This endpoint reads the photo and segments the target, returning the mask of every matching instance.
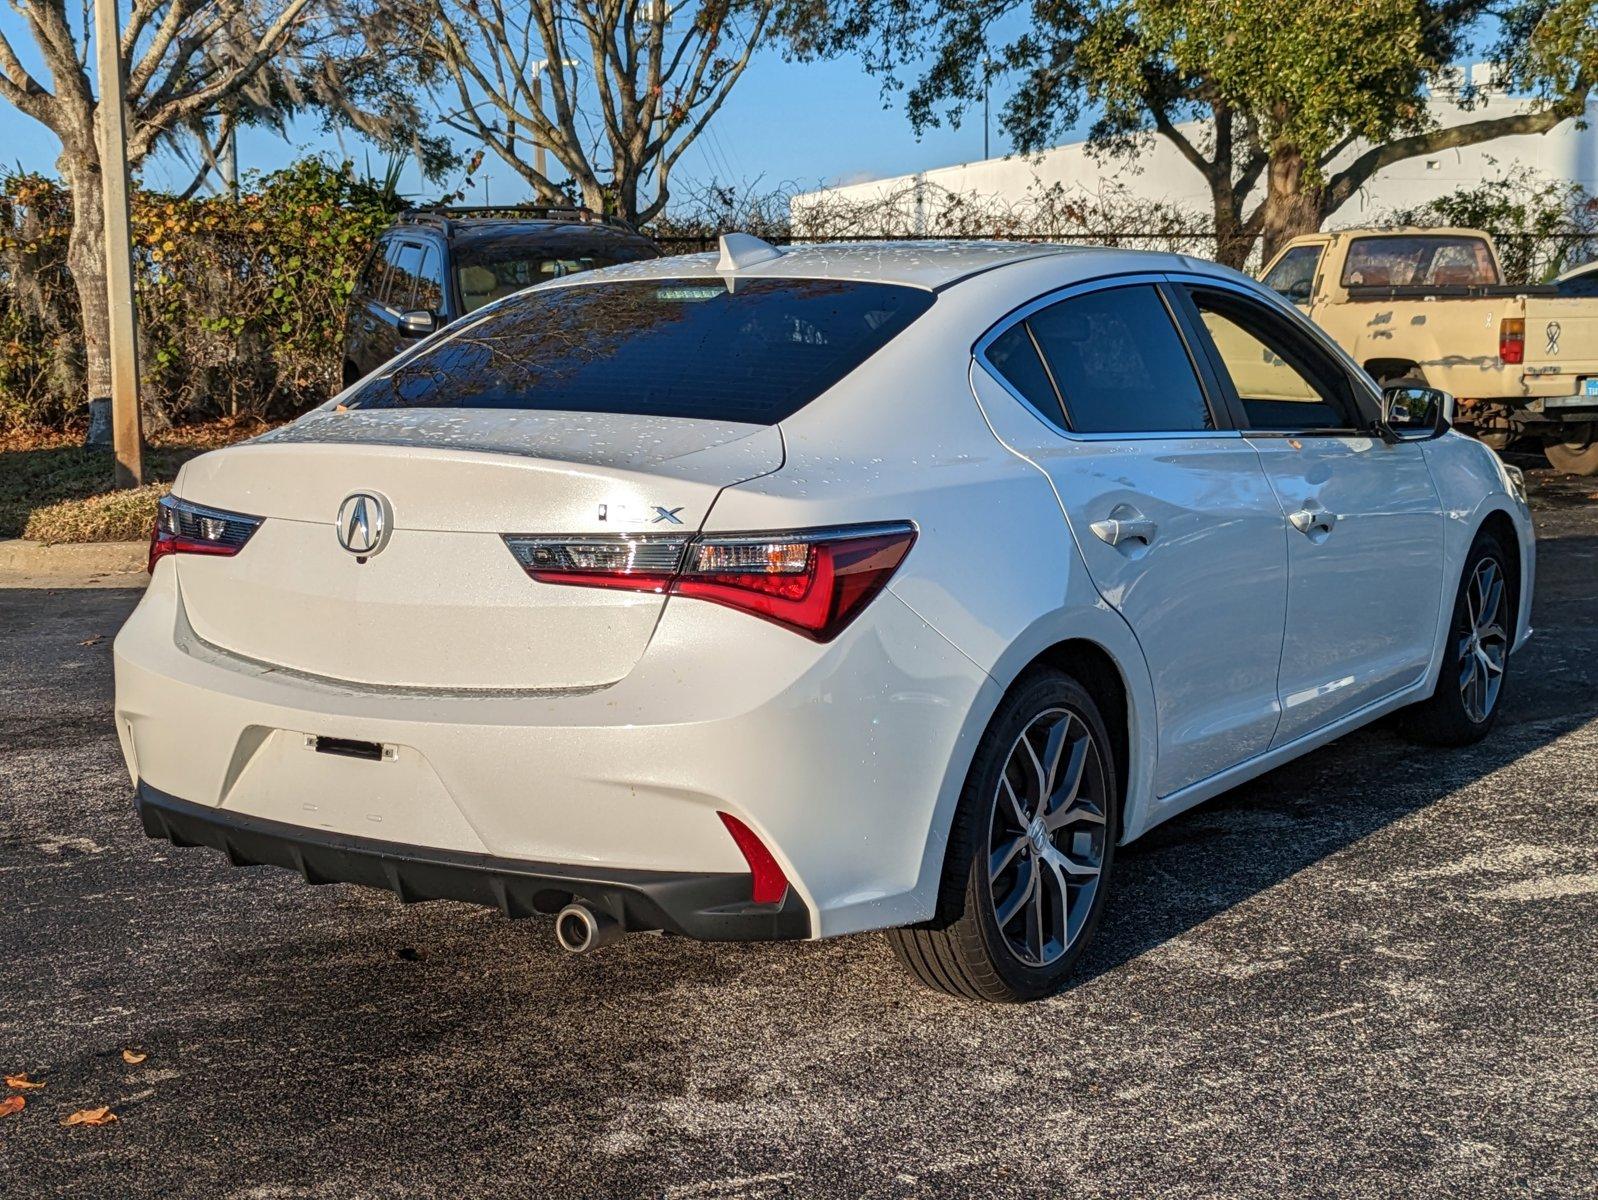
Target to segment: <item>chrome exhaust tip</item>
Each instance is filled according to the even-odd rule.
[[[586,954],[619,938],[625,930],[614,918],[597,911],[584,903],[572,903],[560,910],[555,919],[555,930],[558,943],[566,951],[573,954]]]

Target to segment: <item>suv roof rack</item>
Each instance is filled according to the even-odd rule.
[[[408,209],[399,213],[396,219],[401,223],[438,225],[448,234],[451,220],[507,219],[564,220],[587,224],[599,224],[631,233],[638,232],[630,223],[580,205],[564,205],[552,206],[528,204],[510,205],[456,206],[450,205]]]

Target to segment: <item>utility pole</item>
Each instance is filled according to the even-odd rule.
[[[125,106],[117,0],[95,0],[95,32],[99,101],[97,114],[102,181],[111,371],[112,424],[116,487],[136,487],[143,483],[139,380],[136,339]]]
[[[990,156],[989,139],[989,103],[990,83],[993,63],[991,59],[984,58],[983,65],[983,159],[987,160]]]
[[[555,63],[547,58],[531,65],[530,69],[532,80],[535,116],[541,114],[543,101],[542,73],[553,65],[557,69],[579,66],[575,60],[565,60]],[[535,169],[540,178],[548,178],[546,166],[546,148],[537,135],[533,134],[535,157]]]

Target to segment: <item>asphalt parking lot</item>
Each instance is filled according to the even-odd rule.
[[[1073,990],[1033,1007],[986,1008],[917,990],[876,935],[799,945],[713,946],[643,935],[581,960],[557,951],[550,927],[447,903],[405,907],[386,894],[346,887],[310,888],[286,872],[231,869],[212,851],[175,849],[142,836],[111,726],[110,638],[138,597],[131,588],[0,588],[0,1075],[26,1071],[46,1084],[0,1124],[0,1192],[18,1196],[366,1197],[1429,1196],[1592,1196],[1598,1144],[1598,481],[1557,478],[1530,459],[1541,542],[1534,642],[1515,661],[1505,717],[1489,743],[1461,752],[1418,751],[1382,727],[1361,732],[1160,828],[1120,857],[1106,925]],[[105,1127],[62,1127],[66,1114],[105,1104],[120,1118]]]

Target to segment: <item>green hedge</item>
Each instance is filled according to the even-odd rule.
[[[311,158],[255,180],[241,197],[188,200],[146,191],[136,193],[133,213],[141,356],[147,426],[233,415],[270,417],[290,414],[325,399],[339,385],[344,310],[371,242],[393,217],[383,193],[356,178],[348,168]],[[71,198],[59,183],[36,175],[14,174],[0,178],[0,427],[63,428],[82,418],[83,373],[76,293],[65,265]]]

